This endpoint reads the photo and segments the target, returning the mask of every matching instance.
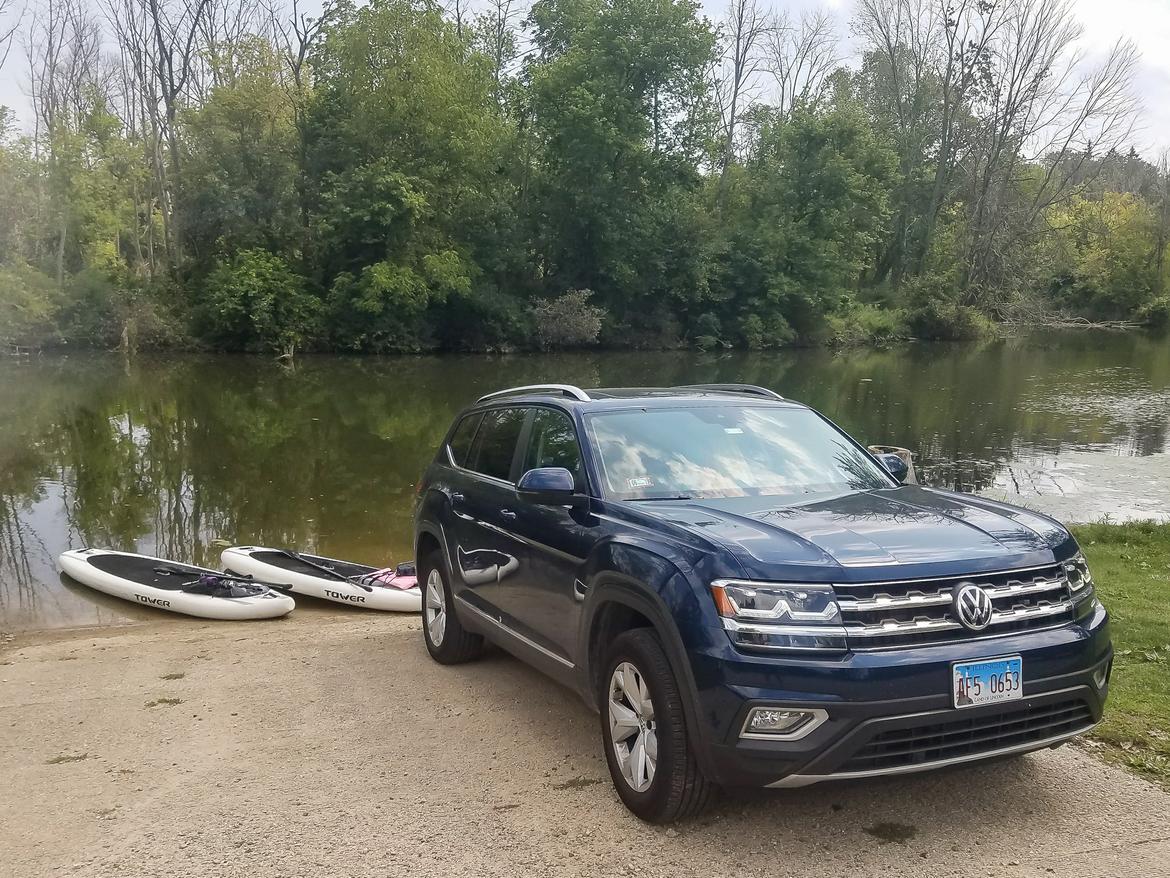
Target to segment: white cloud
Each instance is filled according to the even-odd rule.
[[[1137,46],[1142,56],[1135,84],[1144,106],[1138,137],[1138,147],[1150,158],[1159,150],[1170,148],[1170,0],[1075,0],[1076,14],[1085,27],[1084,44],[1087,51],[1100,57],[1119,39],[1131,39]]]

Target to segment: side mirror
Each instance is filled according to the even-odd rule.
[[[909,471],[909,467],[902,457],[895,453],[880,453],[876,455],[878,460],[887,471],[892,476],[900,483],[904,481]]]
[[[562,467],[542,467],[526,471],[517,484],[517,491],[521,499],[534,504],[558,506],[582,506],[588,501],[586,496],[576,493],[574,477],[570,471]]]

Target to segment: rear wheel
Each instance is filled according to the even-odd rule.
[[[451,592],[440,552],[435,550],[424,557],[419,566],[419,579],[422,583],[423,601],[422,615],[424,639],[429,653],[434,660],[443,664],[457,664],[477,658],[483,649],[483,637],[464,629],[453,609]]]
[[[638,817],[650,823],[667,823],[702,812],[712,798],[714,786],[701,774],[691,748],[678,685],[656,632],[646,627],[625,632],[615,640],[606,661],[599,701],[605,754],[616,791],[626,806]]]

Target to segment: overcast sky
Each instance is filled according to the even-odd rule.
[[[1170,0],[1072,0],[1077,15],[1085,27],[1084,48],[1091,56],[1100,57],[1120,38],[1133,39],[1142,55],[1136,86],[1145,106],[1135,144],[1148,158],[1154,158],[1157,152],[1170,147]],[[24,122],[27,113],[25,59],[19,46],[14,46],[6,65],[0,72],[0,103],[13,107]],[[839,16],[842,35],[848,35],[848,21],[854,0],[774,0],[774,7],[796,11],[811,6],[829,7]],[[722,16],[727,0],[703,0],[703,5],[710,18],[717,19]],[[15,0],[18,7],[24,2],[35,4],[39,0]]]

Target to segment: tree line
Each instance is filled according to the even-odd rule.
[[[0,343],[34,346],[206,347],[229,350],[388,352],[549,348],[597,343],[615,347],[753,347],[976,336],[994,322],[1115,321],[1156,324],[1170,319],[1166,257],[1170,239],[1170,168],[1132,149],[1140,109],[1132,85],[1138,55],[1127,42],[1094,61],[1083,57],[1069,0],[858,0],[848,24],[859,53],[846,60],[842,28],[824,11],[789,17],[755,0],[731,0],[725,20],[711,23],[692,0],[495,0],[328,2],[320,16],[237,0],[34,0],[16,26],[0,33],[0,58],[24,60],[32,117],[19,127],[10,111],[0,114]]]

